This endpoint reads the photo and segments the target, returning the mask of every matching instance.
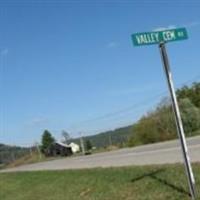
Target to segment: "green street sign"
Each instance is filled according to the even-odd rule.
[[[188,38],[187,32],[185,28],[178,28],[176,29],[172,29],[160,31],[149,32],[137,33],[131,35],[134,46],[148,45],[157,44],[163,42],[169,42],[183,40]]]

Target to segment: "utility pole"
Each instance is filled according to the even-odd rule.
[[[40,148],[38,143],[36,141],[35,145],[36,144],[37,151],[38,151],[39,158],[41,161],[42,157],[42,156]]]
[[[82,151],[82,154],[85,155],[85,151],[84,142],[82,135],[82,133],[80,133],[80,143]]]
[[[112,136],[110,131],[109,136],[109,143],[111,147],[112,145]]]
[[[12,161],[13,162],[16,160],[15,153],[13,152],[11,153]]]
[[[30,154],[31,158],[33,154],[32,151],[32,146],[29,147]]]

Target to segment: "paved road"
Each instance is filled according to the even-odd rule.
[[[91,155],[83,156],[72,157],[56,160],[26,165],[4,170],[1,170],[1,172],[25,171],[48,170],[76,169],[84,168],[105,167],[137,165],[160,164],[173,163],[178,163],[183,162],[181,149],[180,148],[179,141],[175,140],[167,142],[141,146],[133,148],[126,148],[109,152],[100,153]],[[189,147],[189,151],[190,157],[192,162],[200,162],[200,136],[187,139],[187,143]]]

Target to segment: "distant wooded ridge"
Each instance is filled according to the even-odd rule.
[[[7,164],[25,155],[29,152],[29,148],[20,147],[16,146],[12,146],[3,144],[0,143],[0,165],[3,164]]]
[[[132,134],[132,125],[124,127],[121,128],[118,128],[114,130],[110,131],[106,131],[101,133],[89,136],[87,136],[83,137],[84,141],[88,141],[89,140],[94,147],[99,148],[105,148],[109,146],[116,145],[120,147],[126,146],[127,142]],[[77,139],[71,139],[71,141],[76,143],[80,144],[80,138],[75,138]]]

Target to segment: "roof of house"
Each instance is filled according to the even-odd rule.
[[[68,148],[70,148],[72,147],[68,145],[61,142],[55,142],[55,143],[60,145],[61,146]]]

